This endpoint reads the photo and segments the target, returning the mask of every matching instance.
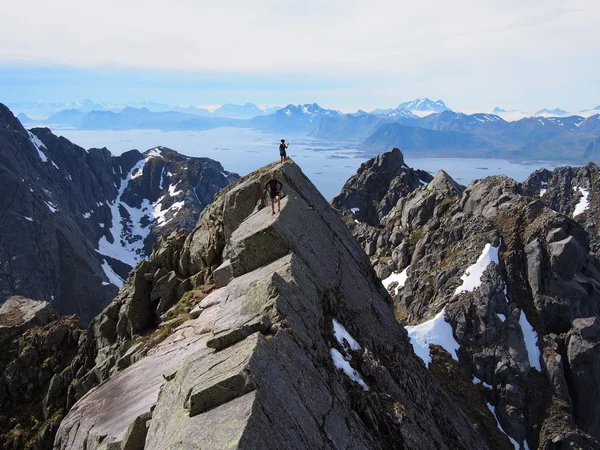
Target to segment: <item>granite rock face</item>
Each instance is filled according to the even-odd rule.
[[[449,326],[451,336],[444,339],[428,336],[423,352],[429,355],[429,368],[451,396],[468,414],[491,448],[513,448],[508,438],[522,448],[600,448],[597,416],[591,405],[597,403],[597,371],[594,364],[600,307],[600,267],[594,247],[594,230],[585,219],[595,208],[594,188],[589,181],[597,169],[592,163],[586,167],[557,169],[554,173],[538,171],[523,184],[498,176],[475,181],[464,190],[442,171],[429,184],[401,197],[377,228],[353,223],[350,228],[371,257],[371,262],[392,296],[397,319],[410,326],[435,327]],[[571,217],[574,206],[584,196],[573,185],[589,188],[587,213]],[[550,208],[546,196],[554,198],[574,190],[576,194]],[[539,200],[541,182],[549,190]],[[411,334],[413,345],[420,346],[418,334]]]
[[[489,447],[412,351],[404,328],[395,321],[390,298],[377,279],[367,256],[331,207],[293,162],[271,165],[245,177],[219,193],[214,203],[204,211],[195,230],[188,237],[172,235],[156,244],[152,257],[135,268],[117,299],[94,320],[83,339],[77,360],[81,368],[70,393],[77,399],[60,426],[54,443],[57,449],[92,449],[125,448],[148,449],[204,448],[209,449],[346,448],[484,449]],[[273,215],[265,204],[262,186],[273,170],[284,185],[281,213]],[[171,287],[181,297],[167,313],[158,315],[153,294],[159,284],[167,286],[171,269],[180,285]],[[164,340],[148,347],[147,337],[166,330]],[[187,308],[173,324],[170,313]],[[158,290],[165,296],[167,288]]]
[[[147,258],[158,236],[170,233],[176,229],[192,230],[202,209],[211,202],[216,192],[238,177],[225,171],[219,163],[205,158],[188,158],[166,148],[158,147],[143,153],[133,150],[114,157],[106,148],[85,150],[44,128],[26,130],[5,106],[0,103],[0,209],[1,213],[0,246],[0,303],[12,296],[19,295],[42,302],[50,302],[58,314],[77,314],[86,324],[114,298],[131,268],[140,260]]]

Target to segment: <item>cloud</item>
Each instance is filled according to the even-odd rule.
[[[514,58],[553,54],[558,60],[563,53],[586,55],[595,53],[599,36],[600,3],[593,0],[541,0],[515,1],[469,0],[416,2],[335,0],[317,1],[258,0],[251,2],[237,0],[209,1],[175,0],[171,2],[144,0],[86,2],[71,0],[42,1],[32,0],[27,3],[27,8],[3,6],[0,16],[0,38],[4,44],[0,49],[0,62],[29,62],[89,67],[160,68],[202,72],[299,73],[339,74],[348,72],[404,74],[417,73],[443,62],[472,66],[487,60],[501,62]]]

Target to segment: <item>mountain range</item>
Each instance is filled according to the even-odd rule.
[[[149,101],[137,102],[97,102],[87,99],[76,102],[52,102],[48,103],[36,102],[8,102],[7,106],[13,111],[24,117],[30,117],[30,122],[39,124],[41,120],[45,121],[51,116],[63,110],[75,110],[85,113],[96,111],[108,111],[116,113],[120,112],[126,108],[147,109],[153,112],[174,112],[209,117],[217,117],[246,119],[275,112],[280,107],[276,106],[262,109],[250,102],[243,105],[225,104],[211,112],[207,109],[191,105],[187,106],[173,105]]]
[[[162,146],[141,153],[135,149],[114,157],[106,148],[85,150],[45,128],[26,130],[6,107],[0,103],[0,179],[2,185],[0,227],[0,302],[16,295],[51,303],[60,314],[77,314],[86,324],[113,298],[134,266],[149,256],[158,237],[178,229],[191,230],[203,208],[211,202],[216,192],[237,178],[236,174],[226,172],[218,162],[205,158],[188,158]]]
[[[397,146],[407,152],[450,157],[493,157],[517,159],[544,159],[579,162],[598,159],[600,108],[595,115],[581,116],[545,117],[551,114],[565,114],[563,110],[540,110],[537,117],[527,117],[511,121],[504,120],[501,115],[517,113],[496,108],[497,114],[465,114],[452,111],[441,101],[434,102],[428,99],[418,99],[411,102],[406,102],[393,109],[345,114],[336,110],[322,108],[318,104],[289,105],[274,112],[245,119],[204,116],[172,111],[154,112],[146,108],[125,108],[119,112],[103,111],[84,112],[74,109],[60,111],[41,123],[47,126],[67,126],[85,130],[127,130],[131,129],[202,130],[227,126],[259,129],[268,132],[300,132],[321,139],[356,141],[360,150],[369,153],[379,153],[387,148]],[[253,116],[259,109],[248,103],[242,107],[227,105],[222,106],[223,114]],[[25,124],[33,124],[27,116],[19,115],[20,120]]]
[[[330,206],[295,162],[269,164],[225,186],[204,209],[191,231],[177,230],[158,239],[149,257],[136,264],[116,297],[85,328],[75,316],[59,317],[49,303],[14,295],[0,305],[0,447],[16,450],[157,450],[187,448],[255,450],[284,449],[528,450],[600,449],[600,367],[600,233],[595,225],[600,209],[597,165],[536,171],[522,184],[503,176],[488,177],[463,187],[442,170],[434,176],[408,166],[397,148],[365,161]],[[2,161],[3,181],[29,174],[28,164],[42,166],[55,176],[74,175],[43,130],[22,131],[17,121],[3,110],[0,145],[12,149]],[[115,164],[110,184],[147,182],[165,174],[152,164],[170,156],[168,151],[156,147],[140,156],[132,152],[127,178]],[[280,213],[272,214],[264,196],[263,185],[274,174],[283,184]],[[13,222],[12,239],[41,240],[48,229],[26,230],[25,223]],[[115,199],[124,215],[137,197],[121,196]],[[45,262],[43,254],[25,266],[32,271]],[[7,203],[28,204],[5,190]],[[0,254],[3,269],[18,254]],[[190,171],[197,161],[185,160],[181,172]],[[46,257],[65,251],[63,246],[47,250]],[[60,207],[76,193],[62,193]],[[7,214],[23,213],[16,204]],[[166,190],[178,192],[179,184]]]
[[[469,115],[447,111],[421,118],[418,122],[411,121],[410,125],[398,122],[384,124],[357,147],[365,152],[378,153],[388,147],[398,147],[408,152],[425,153],[431,156],[501,158],[507,158],[519,160],[527,159],[568,160],[584,162],[600,158],[600,114],[585,118],[578,116],[559,118],[543,118],[539,117],[527,118],[512,122],[505,121],[495,114],[477,114]]]

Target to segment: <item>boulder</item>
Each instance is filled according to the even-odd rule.
[[[562,240],[548,243],[548,249],[550,256],[550,260],[551,270],[561,276],[569,280],[580,270],[586,258],[586,252],[572,235]]]

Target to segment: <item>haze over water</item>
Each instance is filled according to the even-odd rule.
[[[219,128],[205,131],[171,131],[165,132],[158,130],[94,131],[55,129],[54,133],[65,137],[77,145],[87,149],[95,147],[107,147],[115,156],[132,149],[143,151],[161,145],[188,156],[206,157],[219,161],[226,170],[244,175],[266,164],[279,159],[278,148],[280,139],[284,138],[289,145],[288,153],[317,187],[327,200],[331,200],[341,189],[346,180],[355,173],[362,163],[374,156],[361,154],[356,149],[357,142],[324,141],[298,134],[279,135],[261,132],[251,129],[229,128]],[[411,167],[426,170],[433,174],[442,168],[459,183],[467,185],[473,180],[492,175],[504,174],[522,182],[534,171],[543,167],[551,169],[558,165],[545,162],[518,163],[497,159],[469,158],[431,158],[405,155],[405,161]]]

